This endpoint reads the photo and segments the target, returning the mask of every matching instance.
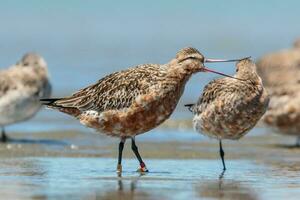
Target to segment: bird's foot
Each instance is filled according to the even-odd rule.
[[[223,179],[226,169],[223,169],[223,170],[219,176],[220,181],[222,179]]]
[[[138,171],[136,172],[145,173],[149,172],[149,170],[145,167],[142,168],[142,167],[136,170]]]
[[[142,162],[140,165],[140,168],[136,171],[141,173],[145,173],[149,172],[147,168],[146,169],[146,165]]]
[[[119,174],[123,173],[122,172],[122,166],[123,165],[119,164],[118,163],[116,172]]]

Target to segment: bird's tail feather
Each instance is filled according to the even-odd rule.
[[[47,99],[40,99],[41,104],[53,109],[56,109],[62,112],[66,113],[75,117],[79,115],[81,112],[78,108],[74,107],[67,107],[63,105],[56,101],[59,101],[63,99],[61,98],[51,98]]]
[[[45,99],[40,99],[41,104],[43,105],[56,107],[58,105],[55,105],[55,102],[59,100],[61,100],[61,98],[47,98]]]
[[[188,108],[189,111],[193,112],[193,108],[195,104],[185,104],[184,106]]]

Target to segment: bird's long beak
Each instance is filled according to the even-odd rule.
[[[212,70],[207,68],[208,67],[203,67],[202,70],[204,72],[209,72],[217,74],[223,76],[235,79],[242,81],[244,81],[244,79],[240,79],[226,74]]]
[[[205,57],[204,62],[208,63],[213,62],[234,62],[241,61],[242,60],[252,58],[250,57],[244,57],[246,58],[234,59],[212,59],[206,58]]]

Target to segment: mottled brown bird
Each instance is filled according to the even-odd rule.
[[[268,54],[257,61],[258,72],[261,76],[268,92],[270,95],[270,106],[266,113],[262,119],[263,122],[274,130],[279,133],[298,137],[296,144],[297,147],[300,147],[300,39],[295,41],[293,48],[288,49]]]
[[[236,73],[235,77],[241,80],[239,80],[228,78],[224,78],[211,81],[210,83],[206,85],[201,96],[196,104],[187,104],[186,106],[194,113],[193,124],[196,131],[209,137],[214,138],[219,140],[220,154],[223,165],[223,170],[226,170],[224,159],[224,152],[222,146],[222,139],[226,139],[237,140],[246,134],[249,130],[253,128],[265,112],[268,106],[269,98],[266,91],[263,86],[262,81],[256,72],[256,65],[248,58],[237,63],[236,68]]]
[[[121,164],[123,147],[126,139],[131,137],[132,145],[132,149],[140,163],[140,171],[144,173],[147,169],[138,151],[135,141],[135,136],[146,132],[158,126],[168,118],[174,110],[184,90],[185,85],[193,73],[207,70],[202,63],[207,62],[216,62],[237,61],[235,60],[219,60],[207,59],[194,48],[185,48],[177,53],[176,58],[172,59],[169,63],[161,65],[157,64],[144,64],[122,71],[113,73],[101,79],[96,83],[81,90],[68,97],[53,99],[45,99],[41,101],[47,106],[76,117],[81,123],[98,131],[107,135],[120,138],[117,172],[121,172],[122,168]]]

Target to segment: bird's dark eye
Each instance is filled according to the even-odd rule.
[[[190,57],[187,57],[179,61],[179,63],[180,63],[186,60],[191,59],[195,60],[199,59],[193,56]]]
[[[29,66],[29,63],[28,62],[24,62],[23,65],[25,66]]]
[[[236,72],[240,71],[239,70],[239,68],[236,68]]]

